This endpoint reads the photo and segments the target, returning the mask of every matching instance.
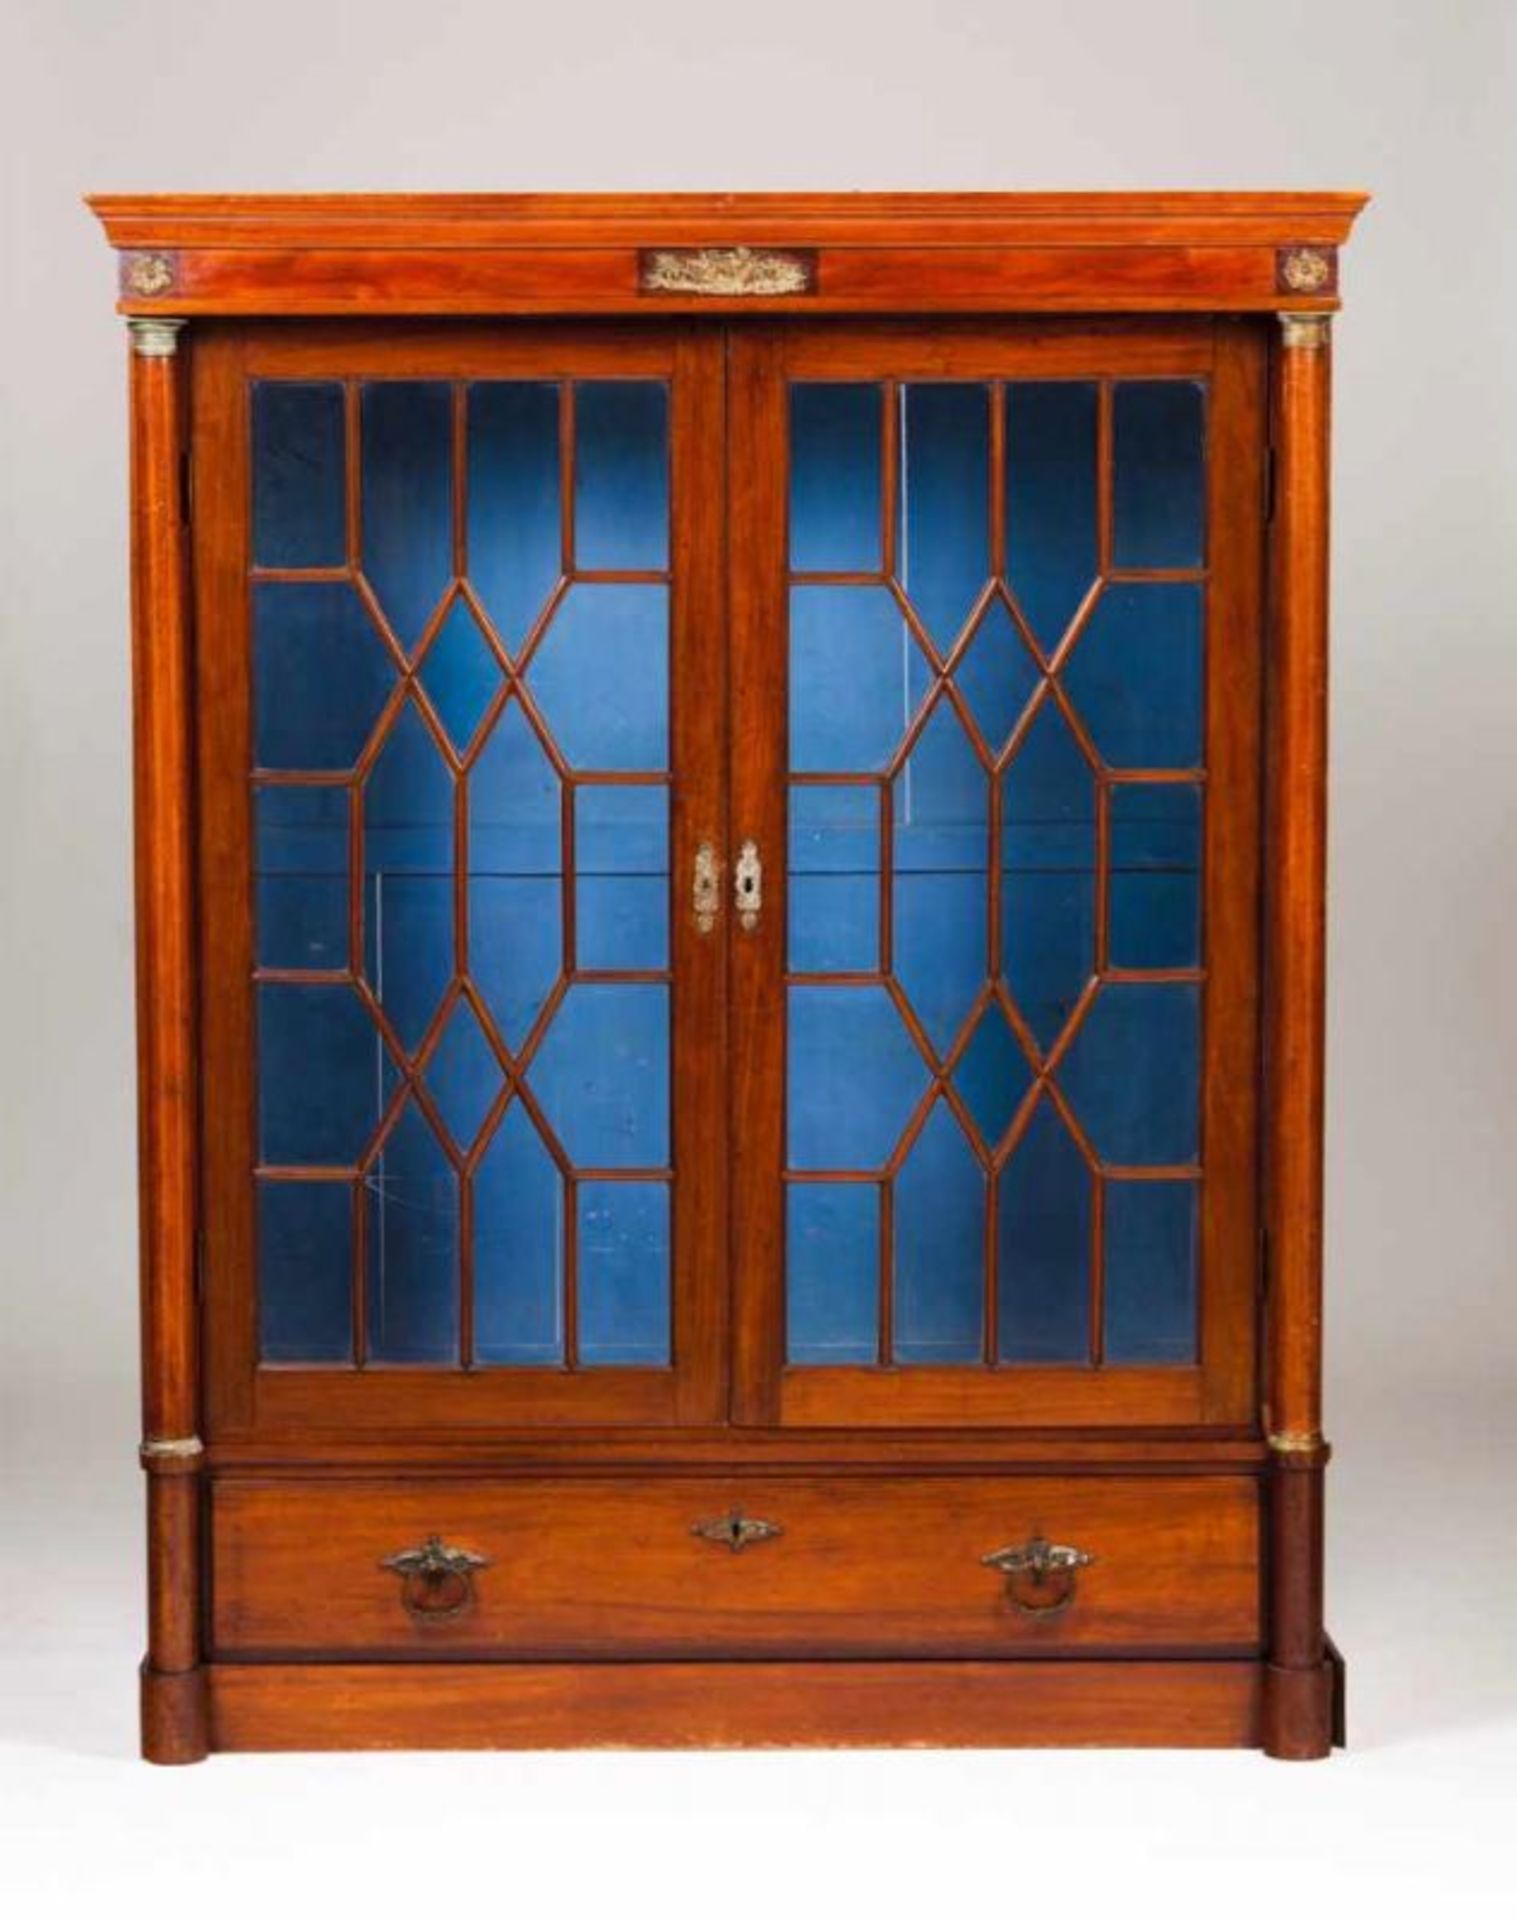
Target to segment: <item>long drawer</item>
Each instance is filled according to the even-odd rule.
[[[215,1483],[212,1504],[212,1635],[216,1657],[547,1658],[960,1655],[1021,1657],[1079,1651],[1245,1653],[1259,1645],[1259,1489],[1244,1475],[1068,1477],[832,1476],[404,1480],[228,1478]]]

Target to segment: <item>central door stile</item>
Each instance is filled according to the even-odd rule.
[[[725,331],[693,323],[681,332],[675,346],[672,429],[673,571],[671,725],[674,764],[682,771],[675,793],[672,833],[672,959],[676,984],[671,1090],[674,1104],[676,1422],[681,1425],[720,1424],[726,1419],[730,1313],[727,1257],[730,1150],[727,1105],[729,1014],[725,956],[733,919],[723,896],[723,864],[730,831],[727,808],[729,662],[724,638],[729,588],[726,519]],[[693,887],[710,849],[717,865],[717,912],[697,911]]]
[[[745,928],[733,917],[729,924],[730,957],[731,1084],[733,1356],[731,1418],[738,1425],[773,1425],[779,1414],[778,1392],[784,1349],[782,1170],[785,1126],[784,1007],[787,678],[784,654],[788,475],[782,326],[754,323],[731,331],[728,361],[728,400],[729,622],[732,689],[730,834],[733,847],[751,842],[763,873],[762,909]]]

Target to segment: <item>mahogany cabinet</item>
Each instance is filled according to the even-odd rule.
[[[726,1743],[1243,1744],[1313,1758],[1341,1737],[1341,1669],[1323,1630],[1320,1269],[1329,326],[1357,194],[100,198],[130,342],[149,1640],[142,1676],[145,1753],[184,1762],[215,1748]]]

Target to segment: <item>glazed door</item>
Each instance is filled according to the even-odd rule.
[[[686,909],[699,848],[724,846],[722,582],[722,339],[692,328],[552,329],[500,325],[372,329],[327,325],[197,329],[192,369],[204,1008],[204,1257],[210,1432],[709,1421],[725,1415],[725,1113],[720,1072],[724,935]]]
[[[1264,356],[1250,322],[1074,323],[757,328],[734,343],[731,396],[734,685],[733,840],[749,843],[756,908],[732,936],[738,1419],[804,1425],[1227,1425],[1252,1417],[1256,1281],[1257,869]]]

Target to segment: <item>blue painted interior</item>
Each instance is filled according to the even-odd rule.
[[[548,749],[514,693],[484,727],[506,677],[465,595],[445,607],[457,550],[499,643],[516,654],[557,589],[567,530],[560,525],[558,384],[479,382],[466,389],[467,528],[452,526],[454,389],[444,382],[369,383],[360,390],[362,568],[399,643],[412,654],[429,634],[416,676],[464,770],[451,767],[413,695],[402,701],[360,783],[362,970],[404,1050],[417,1054],[465,960],[455,949],[458,786],[465,788],[467,972],[507,1049],[541,1036],[527,1081],[574,1168],[655,1172],[670,1164],[668,985],[573,985],[542,1034],[542,1019],[564,968],[564,791]],[[460,1180],[422,1106],[408,1096],[393,1110],[404,1079],[356,992],[348,985],[264,982],[258,992],[259,1156],[266,1165],[355,1167],[372,1152],[363,1187],[370,1359],[447,1366],[459,1357]],[[456,999],[419,1072],[455,1151],[482,1153],[474,1177],[475,1351],[479,1365],[562,1365],[566,1273],[565,1182],[526,1106],[513,1097],[486,1139],[508,1081],[494,1047],[467,999]],[[255,725],[258,765],[279,772],[347,772],[360,760],[399,678],[393,661],[354,588],[341,582],[279,581],[255,586]],[[572,584],[535,649],[527,682],[559,749],[576,773],[668,772],[668,587],[661,583]],[[576,965],[659,972],[669,965],[669,794],[667,785],[609,781],[574,787]],[[578,384],[574,539],[581,568],[662,569],[668,564],[667,393],[662,382]],[[350,789],[261,787],[255,795],[257,950],[260,966],[338,971],[348,967]],[[666,1180],[583,1181],[578,1198],[580,1365],[669,1364],[670,1220]],[[266,1358],[351,1359],[352,1187],[345,1182],[260,1182],[260,1316]],[[286,567],[340,564],[345,555],[341,388],[267,383],[255,393],[253,516],[256,559]]]
[[[1008,578],[1012,591],[1045,656],[1052,655],[1098,575],[1097,495],[1098,481],[1097,444],[1098,390],[1094,381],[1010,382],[1004,389],[1006,458],[1005,526]]]
[[[1090,987],[1096,964],[1099,764],[1125,770],[1201,768],[1203,755],[1203,597],[1197,582],[1099,580],[1097,382],[1008,382],[1005,386],[924,382],[898,390],[897,579],[926,640],[888,586],[799,580],[791,587],[789,729],[791,774],[849,776],[848,785],[791,784],[789,965],[794,973],[873,972],[879,960],[879,778],[887,780],[891,815],[892,970],[938,1062],[957,1052],[953,1078],[977,1131],[973,1143],[940,1101],[894,1176],[893,1319],[899,1364],[974,1364],[982,1358],[987,1184],[999,1187],[995,1261],[1002,1360],[1079,1364],[1089,1361],[1093,1172],[1054,1103],[1042,1097],[1000,1172],[988,1165]],[[788,1161],[793,1170],[881,1171],[929,1082],[923,1057],[882,986],[840,982],[789,989]],[[1199,989],[1186,983],[1101,986],[1057,1075],[1100,1160],[1119,1166],[1190,1164],[1198,1151]],[[1109,788],[1108,964],[1139,971],[1200,965],[1201,787],[1152,781]],[[1113,397],[1116,563],[1138,569],[1194,566],[1204,552],[1203,392],[1190,382],[1116,382]],[[792,390],[791,563],[795,574],[879,566],[881,388],[801,385]],[[878,1323],[876,1188],[805,1183],[788,1191],[788,1353],[795,1364],[868,1364]],[[1194,1263],[1175,1210],[1195,1206],[1193,1183],[1110,1182],[1120,1235],[1106,1247],[1112,1362],[1176,1362],[1193,1356]],[[1006,579],[990,581],[991,409],[1004,406]],[[1000,784],[1000,979],[1029,1035],[1025,1048],[992,992],[990,803]],[[941,694],[931,651],[948,660],[975,731]],[[1077,721],[1041,692],[1054,654]]]
[[[469,388],[467,435],[467,562],[469,578],[505,648],[516,656],[542,611],[561,573],[560,452],[560,386],[552,382],[481,382]]]
[[[267,1362],[342,1363],[352,1359],[351,1275],[352,1271],[353,1187],[345,1182],[312,1183],[264,1181],[258,1187],[257,1229],[260,1254],[260,1351]]]
[[[1083,1362],[1088,1356],[1092,1175],[1059,1114],[1047,1098],[1040,1100],[1024,1137],[1000,1174],[997,1221],[999,1350],[1003,1361],[1046,1364]]]
[[[866,1365],[875,1362],[878,1350],[879,1252],[879,1187],[872,1183],[792,1183],[786,1188],[787,1356],[796,1365]]]
[[[794,583],[789,634],[790,769],[846,783],[790,786],[788,958],[794,973],[872,973],[881,963],[882,814],[890,814],[893,970],[937,1063],[948,1059],[975,1133],[938,1097],[894,1176],[889,1282],[898,1363],[972,1365],[982,1359],[986,1196],[996,1186],[995,1270],[1002,1360],[1081,1364],[1088,1358],[1092,1175],[1054,1103],[1043,1094],[1002,1170],[989,1167],[1095,967],[1097,773],[1051,699],[1027,722],[1043,673],[999,592],[1009,592],[1045,658],[1089,608],[1059,675],[1100,760],[1118,770],[1199,770],[1203,763],[1203,591],[1193,581],[1107,581],[1096,596],[1097,386],[1070,380],[1004,386],[1006,580],[990,582],[991,388],[979,383],[909,383],[898,394],[897,577],[927,641],[885,585]],[[419,1047],[464,959],[454,951],[457,782],[465,784],[467,969],[506,1048],[519,1048],[541,1022],[564,965],[564,790],[546,746],[514,694],[483,731],[504,674],[465,598],[445,607],[458,555],[499,643],[516,654],[560,588],[565,550],[581,570],[658,571],[668,566],[668,393],[662,382],[578,383],[572,529],[560,525],[560,384],[480,381],[465,390],[468,526],[453,527],[455,389],[441,381],[368,382],[359,393],[361,568],[403,649],[433,636],[417,676],[465,770],[451,768],[413,700],[404,700],[360,786],[362,967],[404,1049]],[[566,1246],[577,1241],[581,1364],[668,1365],[670,1344],[670,1115],[670,985],[659,980],[573,985],[549,1020],[527,1078],[573,1167],[613,1173],[569,1190],[525,1104],[509,1100],[474,1173],[475,1351],[481,1365],[562,1365]],[[446,1366],[458,1353],[460,1182],[420,1106],[390,1106],[402,1078],[352,987],[265,982],[258,991],[259,1155],[269,1165],[356,1167],[392,1114],[363,1185],[371,1358]],[[668,586],[661,581],[570,583],[526,671],[531,697],[571,772],[614,776],[573,787],[575,964],[660,973],[669,966],[669,806],[668,769]],[[348,774],[397,687],[397,668],[352,585],[300,579],[253,587],[254,756],[266,772]],[[881,1173],[932,1083],[928,1064],[883,985],[836,982],[788,988],[787,1158],[793,1170]],[[1104,983],[1056,1073],[1080,1130],[1111,1166],[1192,1165],[1198,1151],[1200,988],[1187,982]],[[1201,785],[1141,780],[1108,789],[1110,964],[1139,971],[1200,965]],[[341,565],[347,549],[343,398],[337,383],[258,383],[253,393],[252,541],[257,564],[292,569]],[[792,398],[791,561],[797,573],[880,568],[883,394],[876,384],[798,385]],[[871,1364],[876,1354],[881,1253],[878,1179],[787,1186],[787,1349],[796,1364]],[[1184,569],[1205,560],[1204,390],[1157,380],[1114,386],[1114,559],[1118,567]],[[337,972],[348,965],[349,788],[261,788],[254,799],[259,964]],[[1105,1180],[1105,1345],[1110,1364],[1172,1364],[1194,1357],[1197,1183]],[[346,1181],[260,1182],[260,1326],[270,1360],[349,1360],[353,1187]],[[473,1149],[507,1082],[488,1035],[460,1000],[420,1071],[456,1149]],[[991,979],[991,808],[999,787],[1001,977]],[[962,642],[953,677],[973,725],[940,693],[933,663]],[[991,992],[1008,994],[1029,1037],[1020,1041]]]
[[[668,1183],[585,1181],[578,1186],[579,1336],[581,1355],[586,1366],[667,1366],[670,1356],[669,1270],[671,1235],[671,1195]]]
[[[979,1361],[983,1344],[985,1177],[958,1122],[945,1101],[935,1102],[894,1183],[894,1348],[897,1359],[905,1364],[966,1365]]]
[[[1105,1182],[1105,1353],[1113,1364],[1175,1364],[1193,1360],[1196,1351],[1198,1298],[1198,1185],[1194,1182],[1112,1181]]]
[[[386,381],[366,383],[361,391],[361,555],[363,571],[397,640],[408,653],[414,652],[453,575],[452,453],[452,394],[445,382]]]
[[[254,563],[262,568],[341,566],[346,558],[346,492],[344,400],[340,383],[254,382],[251,407],[252,457],[252,543]]]
[[[579,382],[576,388],[575,535],[575,565],[581,571],[609,569],[664,569],[668,563],[668,466],[667,389],[661,382]]]
[[[1162,568],[1199,566],[1205,558],[1204,387],[1192,381],[1124,381],[1115,388],[1113,415],[1114,448],[1113,529],[1114,563],[1119,567]]]

